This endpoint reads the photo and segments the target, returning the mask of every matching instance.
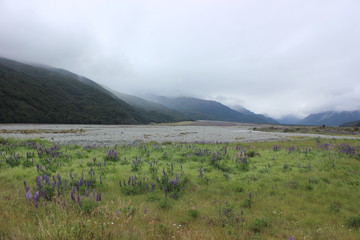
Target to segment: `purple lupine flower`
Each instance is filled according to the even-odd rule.
[[[26,198],[29,200],[31,200],[33,197],[31,193],[30,188],[26,193]]]
[[[273,147],[273,151],[279,151],[281,147],[278,145],[274,145]]]
[[[61,185],[61,177],[60,173],[58,173],[57,177],[58,179],[58,181]]]
[[[75,202],[76,201],[75,196],[76,188],[77,187],[73,186],[71,192],[70,197],[71,195],[71,199]]]
[[[81,187],[82,186],[84,182],[83,183],[83,178],[80,178],[78,183],[78,187]]]
[[[311,168],[310,162],[308,165],[308,169],[310,170]]]
[[[290,147],[288,149],[288,153],[293,153],[291,152],[295,151],[295,146]]]
[[[30,187],[26,185],[25,184],[25,188],[26,194],[30,189]]]
[[[89,192],[87,188],[85,191],[85,196],[88,197],[89,197]]]
[[[101,194],[102,195],[100,191],[96,196],[96,201],[99,202],[101,201],[101,196],[102,198]]]
[[[177,184],[177,181],[173,179],[173,180],[170,181],[170,183],[173,187],[174,186]]]
[[[295,240],[293,236],[292,235],[287,239],[290,240]]]
[[[36,176],[36,182],[39,189],[42,188],[41,180],[40,176]]]
[[[35,205],[35,207],[38,208],[38,204],[40,197],[40,191],[36,191],[35,196],[34,194],[33,198]]]

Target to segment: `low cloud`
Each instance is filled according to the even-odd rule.
[[[358,66],[360,59],[360,38],[359,17],[360,2],[354,1],[248,1],[189,1],[108,1],[104,2],[79,0],[74,1],[16,0],[2,0],[0,4],[0,55],[18,60],[45,64],[70,70],[118,91],[133,94],[187,95],[217,100],[230,105],[242,105],[255,112],[277,117],[292,114],[303,116],[315,112],[330,110],[349,110],[360,109],[360,70]]]

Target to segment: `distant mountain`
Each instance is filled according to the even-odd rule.
[[[130,105],[147,113],[147,116],[151,118],[153,122],[174,122],[190,120],[190,121],[195,119],[180,112],[169,108],[164,106],[164,105],[154,102],[146,100],[142,98],[135,96],[114,91],[112,91],[115,96],[124,101]]]
[[[206,120],[229,121],[237,122],[258,123],[276,123],[276,120],[269,120],[263,116],[262,117],[255,114],[246,114],[239,112],[224,105],[218,102],[189,97],[180,97],[172,98],[160,96],[152,96],[151,99],[153,101],[162,104],[167,107],[175,110],[180,112],[193,119],[198,120]]]
[[[275,120],[269,117],[267,117],[261,114],[257,114],[249,110],[242,106],[238,105],[237,106],[231,107],[233,109],[248,116],[251,116],[255,118],[259,118],[264,120],[265,122],[274,124],[278,124],[278,121]]]
[[[298,124],[302,119],[292,115],[288,115],[279,119],[275,119],[281,124]]]
[[[344,123],[355,121],[360,119],[360,110],[356,111],[345,111],[339,112],[329,111],[321,113],[313,114],[310,115],[299,122],[299,124],[304,125],[321,125],[334,126],[338,126]]]
[[[360,120],[356,120],[358,121],[354,121],[341,124],[340,127],[360,127]]]
[[[67,71],[46,66],[25,64],[0,57],[0,123],[71,123],[94,124],[132,124],[147,123],[151,121],[146,115],[146,113],[138,110],[117,98],[111,93],[96,83],[88,79]]]

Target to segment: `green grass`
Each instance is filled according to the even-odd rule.
[[[155,142],[137,145],[119,145],[107,147],[63,145],[55,146],[50,142],[35,140],[0,139],[0,239],[288,239],[292,236],[296,239],[360,239],[359,219],[360,213],[360,140],[295,140],[291,141],[218,144],[187,144],[171,143],[161,144]],[[24,180],[30,189],[33,199],[27,200]],[[36,207],[34,197],[37,190],[41,194]],[[40,176],[41,187],[37,186],[36,176]],[[49,176],[48,185],[45,175]]]
[[[299,126],[293,125],[295,126],[285,125],[279,125],[275,126],[267,127],[254,128],[254,130],[262,131],[267,132],[274,132],[295,133],[299,133],[320,134],[336,136],[345,136],[360,137],[360,131],[359,127],[345,127],[323,126]]]

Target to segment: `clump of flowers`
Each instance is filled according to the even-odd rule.
[[[108,151],[106,157],[105,155],[105,160],[108,161],[112,161],[114,162],[119,161],[119,156],[118,152],[113,149],[112,149]]]

